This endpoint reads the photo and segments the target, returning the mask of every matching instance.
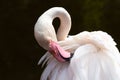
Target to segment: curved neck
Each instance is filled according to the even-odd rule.
[[[60,27],[58,28],[57,35],[57,40],[60,41],[65,39],[66,37],[67,39],[67,36],[71,28],[71,18],[69,14],[64,8],[60,7],[56,7],[52,8],[49,10],[45,12],[46,17],[48,17],[47,20],[49,17],[50,20],[48,21],[52,21],[50,23],[52,26],[52,22],[57,16],[60,20]]]
[[[67,11],[63,8],[59,7],[55,7],[53,8],[52,8],[48,10],[40,16],[40,17],[35,25],[34,32],[35,30],[35,37],[40,46],[47,50],[49,49],[49,46],[48,45],[50,40],[55,41],[57,41],[64,40],[67,36],[71,27],[71,20],[70,16]],[[57,16],[60,20],[60,28],[59,26],[57,33],[57,37],[55,31],[55,30],[52,24],[53,21]]]

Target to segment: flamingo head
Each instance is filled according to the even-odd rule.
[[[61,46],[60,48],[59,44],[55,43],[57,42],[51,41],[49,43],[49,50],[48,51],[60,62],[64,62],[69,61],[72,56],[70,53],[71,52],[65,51]]]

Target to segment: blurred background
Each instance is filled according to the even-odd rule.
[[[101,30],[105,31],[111,35],[117,43],[117,46],[120,50],[120,33],[119,29],[120,25],[120,0],[0,0],[0,33],[2,34],[0,37],[1,42],[0,59],[0,80],[39,80],[41,75],[42,70],[44,69],[40,67],[42,66],[37,64],[40,58],[46,51],[38,45],[34,37],[34,26],[39,16],[48,9],[55,6],[59,6],[63,7],[70,13],[72,20],[72,28],[70,32],[71,35],[76,34],[82,31],[88,31]],[[59,25],[59,21],[57,19],[55,22],[54,20],[54,25],[58,26]]]

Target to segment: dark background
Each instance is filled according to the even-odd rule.
[[[120,50],[120,37],[119,33],[120,21],[120,0],[70,0],[21,0],[0,0],[0,31],[2,35],[0,37],[1,42],[0,55],[0,80],[39,80],[42,70],[41,65],[38,66],[37,64],[41,56],[44,54],[45,50],[40,47],[39,46],[36,41],[34,37],[34,25],[41,14],[48,9],[55,6],[61,6],[65,8],[70,14],[72,18],[72,28],[70,32],[70,34],[76,34],[82,31],[88,30],[86,31],[102,30],[108,32],[114,38],[118,45],[117,46]],[[59,23],[57,21],[53,23]]]

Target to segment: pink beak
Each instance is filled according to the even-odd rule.
[[[71,54],[70,53],[66,51],[55,42],[54,41],[50,41],[49,44],[49,52],[60,62],[62,62],[69,61],[71,57]]]

